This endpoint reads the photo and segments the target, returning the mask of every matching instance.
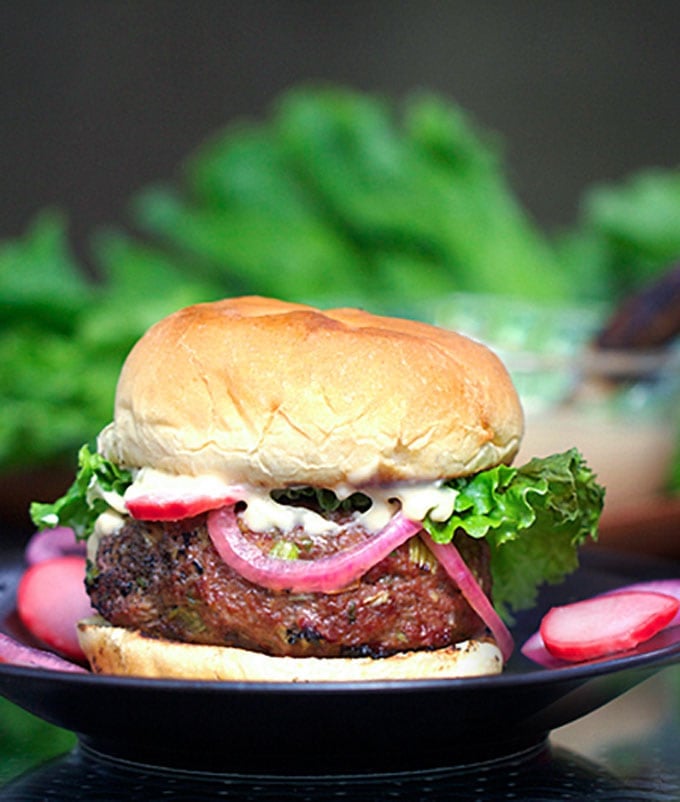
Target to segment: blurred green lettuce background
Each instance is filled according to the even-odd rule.
[[[128,349],[150,324],[182,305],[236,294],[255,293],[323,305],[352,304],[407,316],[423,309],[429,300],[453,292],[493,293],[558,305],[621,298],[680,259],[680,170],[645,170],[618,185],[585,187],[578,219],[568,231],[548,232],[539,229],[512,189],[500,136],[484,129],[454,102],[430,93],[413,94],[402,103],[336,86],[301,86],[282,95],[263,119],[234,121],[189,155],[165,184],[143,187],[129,202],[129,220],[91,233],[88,254],[77,258],[70,247],[68,210],[42,209],[19,239],[0,243],[0,472],[74,461],[76,450],[110,420],[116,377]]]

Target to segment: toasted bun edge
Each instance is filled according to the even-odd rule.
[[[491,638],[471,639],[440,650],[406,652],[383,658],[358,657],[352,658],[277,657],[236,648],[182,643],[148,637],[129,629],[111,625],[98,615],[79,621],[77,628],[80,643],[93,671],[100,674],[172,679],[292,683],[457,678],[501,674],[503,662],[499,648]]]

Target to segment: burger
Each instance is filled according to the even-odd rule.
[[[78,623],[80,643],[94,672],[160,677],[258,681],[318,681],[471,676],[499,673],[513,650],[508,623],[514,611],[534,603],[539,585],[556,581],[576,568],[578,545],[595,535],[604,492],[577,450],[512,467],[524,428],[519,398],[505,367],[487,347],[460,334],[415,321],[378,316],[356,309],[325,310],[261,297],[241,297],[186,307],[155,324],[130,351],[118,380],[113,420],[97,437],[96,448],[82,447],[74,486],[54,504],[33,504],[32,515],[39,527],[68,525],[87,542],[86,588],[97,615]]]

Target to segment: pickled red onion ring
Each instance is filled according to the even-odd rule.
[[[468,603],[486,625],[495,639],[506,663],[514,650],[514,643],[512,635],[496,611],[457,549],[452,543],[438,544],[428,535],[423,532],[422,536],[429,548],[450,577],[458,587]]]
[[[76,673],[90,673],[82,667],[47,651],[26,645],[5,634],[0,631],[0,663],[6,663],[15,665]]]
[[[421,523],[412,521],[397,513],[383,529],[360,543],[338,553],[313,560],[271,558],[245,538],[239,528],[234,507],[230,506],[213,511],[208,516],[208,532],[217,551],[223,561],[249,581],[275,591],[310,592],[330,593],[339,591],[350,584],[387,556],[395,549],[421,530]]]

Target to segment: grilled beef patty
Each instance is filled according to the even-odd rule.
[[[234,646],[276,655],[313,656],[383,656],[405,650],[439,648],[482,633],[484,626],[436,560],[415,560],[407,542],[345,590],[334,594],[275,592],[248,582],[220,559],[209,537],[205,515],[177,522],[157,523],[131,520],[115,533],[100,538],[95,564],[89,567],[87,586],[94,607],[112,624],[139,630],[146,635],[186,642]],[[286,535],[286,539],[296,541],[301,557],[312,559],[338,550],[371,535],[347,518],[341,534],[310,540],[299,530]],[[487,593],[490,589],[487,544],[459,533],[455,542]],[[245,533],[267,553],[281,533]]]

